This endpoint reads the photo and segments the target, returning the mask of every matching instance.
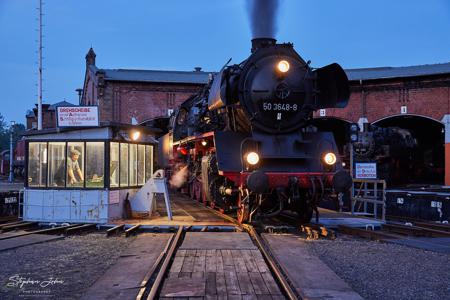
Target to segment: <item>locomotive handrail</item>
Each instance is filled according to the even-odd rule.
[[[367,215],[368,214],[372,214],[376,219],[378,216],[378,206],[381,206],[381,220],[385,222],[386,210],[386,181],[377,179],[353,179],[353,187],[351,195],[351,211],[352,215],[357,214],[354,209],[358,201],[359,205],[356,211],[360,211],[363,205],[363,213]],[[368,203],[373,204],[373,213],[368,213]]]

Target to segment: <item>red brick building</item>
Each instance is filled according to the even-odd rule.
[[[53,104],[42,104],[42,114],[43,118],[42,123],[43,129],[56,128],[57,124],[56,115],[56,107],[61,106],[74,106],[74,104],[64,101]],[[36,104],[34,109],[28,111],[26,115],[26,130],[32,130],[37,129],[37,115],[38,109]]]
[[[416,136],[421,148],[423,162],[434,166],[436,170],[445,169],[445,181],[443,175],[434,183],[450,185],[450,63],[403,67],[392,67],[357,69],[350,69],[346,70],[351,86],[351,96],[348,106],[344,109],[332,109],[322,110],[316,113],[316,117],[321,117],[337,128],[343,128],[351,122],[357,122],[361,125],[368,122],[383,127],[394,126],[410,130]]]
[[[190,96],[200,90],[209,81],[209,73],[201,71],[198,67],[193,72],[181,71],[165,71],[121,69],[101,69],[96,66],[96,55],[91,47],[86,56],[86,70],[82,96],[80,101],[80,105],[99,105],[100,121],[113,121],[123,123],[139,123],[155,117],[166,116]]]

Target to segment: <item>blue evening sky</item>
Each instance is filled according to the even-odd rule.
[[[76,104],[79,99],[74,89],[82,87],[85,69],[84,57],[91,45],[97,54],[97,66],[107,68],[133,68],[144,69],[191,70],[198,65],[208,71],[218,70],[231,56],[236,64],[249,54],[251,34],[245,0],[66,0],[46,0],[44,7],[44,103],[53,103],[65,100]],[[277,39],[281,42],[293,42],[298,52],[316,68],[336,61],[346,68],[417,65],[450,62],[450,0],[374,0],[370,1],[350,0],[283,0],[279,11]],[[14,120],[24,123],[26,110],[32,108],[37,101],[37,0],[0,0],[0,111],[7,121]]]

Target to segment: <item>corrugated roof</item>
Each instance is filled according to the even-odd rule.
[[[434,75],[445,74],[450,74],[450,63],[442,63],[440,64],[435,64],[423,65],[400,67],[384,67],[372,68],[350,69],[345,70],[349,80],[368,80],[385,79],[396,78],[413,77]]]
[[[102,71],[105,72],[105,79],[113,81],[134,81],[147,82],[170,83],[200,84],[204,84],[208,83],[209,77],[210,72],[196,71],[173,71],[151,70],[144,70],[122,69],[102,69],[98,71]]]
[[[121,69],[99,69],[95,68],[94,72],[96,71],[105,72],[105,80],[118,81],[153,82],[163,83],[198,84],[207,84],[210,76],[208,75],[215,72],[193,71],[175,71],[153,70]],[[440,64],[435,64],[399,67],[382,67],[370,68],[344,69],[350,81],[386,79],[412,77],[445,74],[450,74],[450,63],[442,63]]]

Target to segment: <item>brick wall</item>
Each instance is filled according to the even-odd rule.
[[[432,118],[436,120],[441,121],[444,115],[450,113],[450,77],[440,77],[432,79],[410,80],[402,79],[404,80],[379,81],[366,84],[364,82],[362,88],[359,82],[351,82],[351,95],[349,103],[347,107],[343,109],[326,109],[326,115],[342,118],[349,121],[357,122],[359,118],[364,116],[371,122],[390,116],[401,114],[401,106],[407,106],[407,114],[415,114]]]
[[[51,128],[55,128],[56,126],[56,118],[55,111],[51,110],[50,112],[48,109],[49,104],[43,104],[42,109],[42,116],[43,114],[42,125],[43,129]],[[35,126],[37,130],[37,126],[38,120],[37,122],[37,117],[27,117],[26,120],[26,129],[32,129],[33,127],[33,123],[35,123]],[[37,107],[32,110],[34,111],[34,115],[37,116]]]
[[[103,96],[100,100],[100,121],[114,121],[124,123],[130,123],[133,117],[139,122],[155,117],[167,115],[167,110],[176,108],[189,97],[199,91],[202,87],[201,85],[171,84],[120,82],[108,81],[105,87]]]

